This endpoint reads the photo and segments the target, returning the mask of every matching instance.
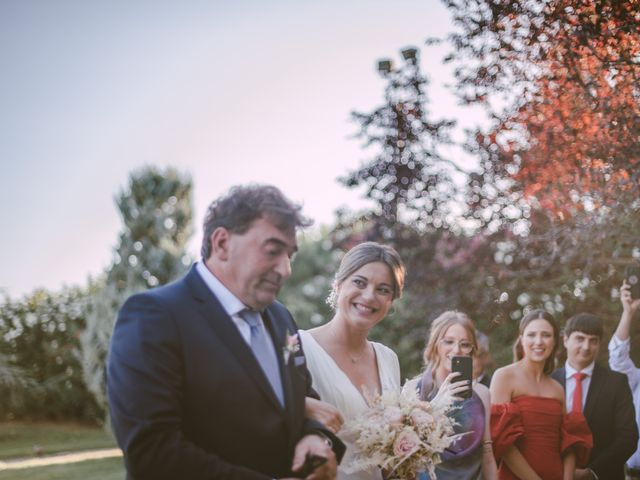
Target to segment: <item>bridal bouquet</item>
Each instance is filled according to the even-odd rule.
[[[459,435],[454,434],[454,422],[447,414],[453,407],[452,396],[444,395],[437,397],[431,402],[421,401],[415,389],[405,389],[400,394],[388,393],[368,399],[369,409],[343,427],[344,438],[353,439],[357,449],[350,463],[343,466],[343,470],[347,473],[379,467],[385,472],[388,478],[414,478],[417,472],[423,471],[428,472],[431,478],[435,479],[435,465],[440,463],[440,455]]]

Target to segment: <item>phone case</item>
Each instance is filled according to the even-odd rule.
[[[631,287],[630,292],[633,299],[637,299],[640,298],[640,266],[636,264],[627,266],[625,273],[626,281]]]
[[[470,398],[472,394],[472,390],[471,385],[473,365],[472,361],[472,357],[468,356],[453,356],[452,359],[452,372],[458,372],[461,374],[452,381],[456,382],[464,380],[468,381],[470,386],[469,389],[459,394],[460,397],[465,398]]]
[[[460,397],[465,398],[471,398],[471,380],[473,373],[473,358],[469,357],[458,356],[451,358],[451,372],[460,372],[460,375],[453,380],[454,382],[458,382],[462,380],[465,380],[469,382],[469,389],[459,394]]]

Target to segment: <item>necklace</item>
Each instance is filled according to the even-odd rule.
[[[360,355],[358,356],[352,356],[347,350],[346,353],[352,364],[356,364],[367,352],[369,345],[368,341],[367,344]]]
[[[334,328],[331,328],[331,321],[329,324],[325,324],[329,332],[329,336],[333,338],[339,344],[344,345],[344,351],[347,357],[350,361],[354,365],[358,363],[363,357],[367,353],[370,343],[365,338],[365,346],[362,350],[361,354],[357,356],[350,354],[348,350],[345,342],[340,341],[340,338],[337,332]]]

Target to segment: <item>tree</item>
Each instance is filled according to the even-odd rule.
[[[332,316],[331,310],[326,300],[331,290],[332,282],[340,260],[341,252],[333,248],[332,242],[328,238],[327,228],[323,228],[318,231],[306,233],[302,236],[299,245],[299,249],[293,260],[291,277],[286,281],[279,295],[279,299],[291,312],[298,325],[302,328],[312,328],[328,321]]]
[[[494,339],[499,362],[506,362],[519,320],[528,307],[541,306],[559,316],[587,309],[611,319],[607,328],[611,328],[618,308],[615,297],[621,268],[634,255],[640,256],[637,233],[639,225],[638,164],[639,100],[638,77],[640,9],[637,2],[498,0],[444,0],[454,17],[456,31],[448,37],[454,49],[445,61],[456,64],[457,91],[464,103],[485,105],[493,124],[471,134],[466,148],[479,159],[479,170],[467,174],[466,210],[451,208],[451,200],[462,197],[446,175],[434,176],[436,202],[419,202],[413,185],[421,186],[419,173],[412,178],[391,168],[400,156],[396,147],[410,138],[415,140],[414,152],[434,145],[404,132],[403,103],[394,100],[389,92],[401,91],[405,100],[414,84],[395,79],[388,62],[382,65],[389,78],[385,105],[369,114],[356,115],[366,145],[382,146],[373,161],[342,181],[348,186],[364,185],[377,207],[368,215],[343,217],[333,234],[335,243],[345,249],[357,242],[370,239],[394,243],[409,266],[406,301],[399,304],[399,319],[381,325],[385,339],[397,348],[404,366],[420,360],[415,351],[422,348],[421,327],[442,310],[456,308],[465,311]],[[456,171],[447,158],[426,156],[434,162],[420,173],[434,167],[446,173]],[[436,213],[423,208],[432,204]]]
[[[154,167],[146,167],[131,174],[127,188],[118,193],[116,201],[124,223],[112,264],[101,279],[92,285],[93,293],[86,312],[86,327],[81,336],[83,369],[86,383],[101,406],[106,407],[104,368],[109,343],[117,311],[127,297],[136,292],[167,283],[183,274],[191,260],[185,251],[192,227],[192,184],[190,179],[171,167],[161,171]]]
[[[477,132],[469,142],[469,149],[479,157],[481,170],[469,179],[469,201],[473,218],[495,245],[501,266],[501,290],[519,299],[510,315],[517,319],[526,304],[540,304],[557,313],[590,310],[602,314],[618,307],[612,299],[622,279],[621,270],[639,250],[637,231],[640,226],[639,144],[640,118],[640,3],[597,0],[535,2],[523,0],[446,0],[458,29],[449,39],[454,48],[447,61],[456,62],[457,86],[463,101],[483,103],[491,112],[495,123],[488,129]],[[617,316],[612,314],[607,328],[611,329]]]
[[[450,120],[431,121],[428,116],[426,88],[429,80],[421,73],[418,58],[418,51],[414,48],[408,48],[402,51],[405,64],[397,69],[392,68],[391,60],[379,61],[379,72],[387,81],[384,104],[369,113],[352,112],[353,119],[360,124],[359,138],[363,138],[365,148],[375,146],[377,151],[373,159],[340,181],[349,188],[363,185],[367,188],[365,195],[376,203],[373,224],[379,235],[386,238],[394,234],[396,224],[413,222],[420,228],[444,224],[447,211],[447,204],[456,194],[450,178],[450,170],[458,166],[446,160],[438,152],[439,145],[450,142],[448,132],[455,123]]]
[[[484,182],[509,198],[503,198],[502,208],[513,205],[513,201],[523,199],[528,206],[547,210],[563,220],[584,210],[598,213],[621,203],[621,197],[631,202],[638,197],[640,146],[637,140],[640,122],[640,1],[616,2],[600,0],[556,0],[547,2],[479,0],[447,1],[460,31],[449,36],[456,49],[446,61],[458,61],[457,80],[461,95],[467,102],[482,102],[493,111],[495,124],[488,133],[478,132],[472,147],[482,158]],[[495,109],[495,93],[516,92],[498,113]],[[475,196],[480,199],[485,192],[476,183]]]
[[[428,118],[426,79],[420,72],[416,50],[404,50],[405,66],[393,70],[389,61],[381,61],[379,70],[388,83],[385,89],[385,103],[368,114],[355,113],[354,118],[361,126],[359,137],[364,139],[364,145],[377,147],[376,155],[371,161],[341,181],[348,187],[366,186],[365,196],[375,201],[376,209],[363,215],[343,213],[332,233],[332,242],[338,249],[347,250],[361,241],[372,240],[391,244],[397,249],[408,267],[404,299],[395,302],[392,313],[371,332],[373,337],[391,345],[398,354],[404,375],[416,374],[422,366],[421,352],[424,346],[426,330],[433,319],[445,310],[460,309],[470,313],[482,327],[489,327],[505,306],[494,301],[495,282],[487,289],[487,278],[478,275],[479,270],[487,272],[494,267],[493,252],[483,232],[469,232],[461,226],[459,202],[464,199],[459,185],[452,181],[453,174],[467,174],[439,153],[439,146],[450,142],[448,133],[455,123],[449,120],[433,121]]]

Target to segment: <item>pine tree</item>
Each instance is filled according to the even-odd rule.
[[[450,170],[458,167],[439,155],[437,146],[450,142],[449,131],[456,122],[449,120],[432,121],[429,117],[426,89],[429,80],[421,73],[417,51],[414,47],[402,51],[404,65],[394,69],[390,60],[379,61],[378,71],[388,83],[385,89],[385,104],[368,113],[354,112],[351,117],[361,125],[358,137],[364,139],[364,147],[375,146],[377,151],[373,159],[340,181],[348,187],[366,186],[365,196],[375,201],[378,207],[373,219],[378,235],[387,238],[393,236],[398,222],[411,223],[423,228],[433,224],[442,225],[446,210],[445,205],[455,193],[450,177]]]
[[[118,193],[116,202],[124,223],[114,255],[114,260],[101,279],[92,286],[94,292],[87,308],[86,317],[86,328],[81,337],[81,355],[85,381],[100,405],[106,409],[104,367],[110,339],[117,312],[122,304],[131,294],[168,283],[183,274],[191,260],[185,251],[192,227],[192,181],[171,167],[163,171],[153,167],[146,167],[131,174],[127,188]]]

